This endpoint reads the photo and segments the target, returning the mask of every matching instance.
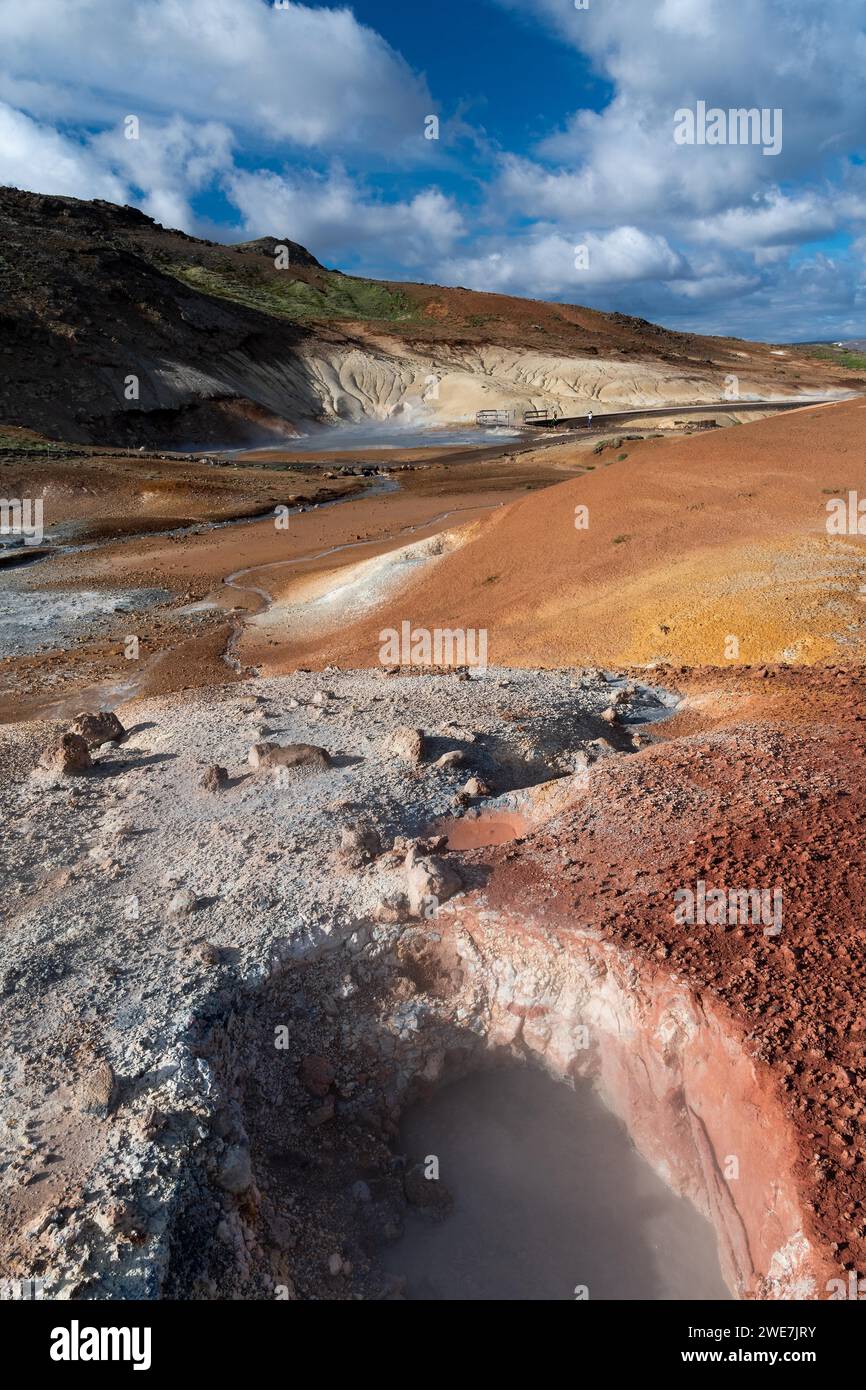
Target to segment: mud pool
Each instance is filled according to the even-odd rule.
[[[722,1279],[712,1226],[685,1199],[675,1196],[634,1148],[624,1127],[603,1105],[588,1082],[580,1080],[574,1090],[535,1066],[513,1064],[477,1073],[445,1087],[405,1112],[400,1143],[412,1164],[435,1154],[439,1161],[439,1176],[453,1198],[453,1210],[443,1218],[412,1210],[400,1239],[382,1256],[390,1273],[407,1278],[406,1297],[415,1300],[644,1300],[728,1300],[731,1296]]]

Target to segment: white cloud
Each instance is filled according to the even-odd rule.
[[[425,83],[381,37],[358,21],[350,7],[316,8],[292,1],[280,10],[262,0],[135,0],[33,0],[17,5],[0,1],[0,180],[39,191],[135,202],[161,222],[214,236],[274,234],[305,242],[321,259],[348,268],[582,301],[695,327],[748,328],[780,337],[808,311],[818,317],[859,310],[864,279],[861,252],[803,259],[803,248],[845,230],[866,232],[866,170],[847,157],[866,143],[866,107],[861,100],[866,0],[834,0],[833,11],[794,0],[617,0],[576,10],[569,0],[498,0],[548,25],[589,60],[612,94],[603,111],[576,110],[529,152],[495,154],[497,146],[458,117],[444,122],[442,143],[423,140],[424,117],[436,108]],[[756,146],[679,146],[673,140],[674,112],[701,99],[713,107],[782,107],[783,151],[771,160]],[[486,176],[486,197],[470,228],[457,202],[434,186],[388,197],[377,190],[373,172],[413,165]],[[221,192],[238,211],[238,227],[220,227],[196,217],[197,194]],[[140,117],[140,140],[123,139],[123,117]],[[576,268],[574,247],[589,248],[588,267]]]
[[[438,273],[451,283],[457,282],[468,287],[537,297],[570,295],[579,300],[601,286],[629,284],[645,280],[667,279],[682,275],[688,270],[685,261],[662,237],[649,235],[634,227],[622,226],[601,235],[589,233],[582,237],[569,239],[554,231],[512,240],[483,255],[458,258],[444,264]]]
[[[278,9],[259,0],[208,0],[205,5],[176,0],[138,0],[134,7],[109,0],[28,0],[27,6],[0,6],[0,96],[23,109],[4,106],[0,178],[31,190],[135,201],[156,220],[191,232],[199,228],[191,200],[202,190],[222,185],[242,213],[245,229],[284,233],[340,260],[379,241],[387,250],[378,260],[412,265],[448,252],[463,229],[455,204],[434,187],[391,205],[366,192],[339,168],[327,175],[300,167],[282,177],[264,169],[235,167],[235,153],[260,163],[294,145],[300,151],[351,151],[359,163],[431,158],[430,142],[424,139],[424,119],[434,107],[425,83],[379,35],[359,22],[349,8],[316,8],[291,2]],[[139,122],[138,139],[124,137],[127,117]],[[77,137],[53,129],[60,123],[77,128]]]
[[[448,253],[465,228],[455,204],[436,189],[425,190],[406,202],[384,202],[371,197],[338,165],[325,175],[309,170],[293,170],[283,173],[234,171],[225,179],[225,194],[241,212],[244,231],[250,235],[285,235],[310,247],[319,259],[343,259],[354,254],[378,254],[381,262],[392,258],[404,265],[414,265]]]
[[[147,214],[168,226],[190,229],[195,220],[187,199],[219,172],[231,166],[232,132],[214,122],[194,127],[178,117],[164,124],[144,121],[137,139],[127,139],[118,129],[77,139],[59,132],[0,102],[0,183],[31,191],[124,203],[134,198]]]
[[[673,293],[693,302],[714,303],[758,289],[761,282],[757,275],[733,274],[706,275],[668,282],[668,287]]]
[[[592,3],[583,11],[559,0],[499,0],[547,25],[591,62],[599,76],[611,83],[612,96],[602,111],[576,110],[528,156],[504,155],[488,199],[503,220],[534,218],[566,239],[578,239],[581,226],[604,234],[626,222],[662,238],[689,263],[686,274],[670,276],[663,268],[655,282],[623,280],[604,297],[605,306],[627,308],[688,326],[716,330],[724,304],[728,325],[781,336],[803,329],[805,285],[820,285],[820,293],[806,292],[810,310],[825,320],[841,303],[859,303],[863,276],[850,255],[796,261],[799,248],[846,230],[866,227],[866,180],[846,156],[866,144],[866,111],[860,91],[866,44],[864,0],[838,0],[832,10],[797,0],[661,0],[619,0],[614,4]],[[721,108],[782,109],[782,149],[769,159],[758,145],[679,146],[673,141],[674,113],[699,101]],[[506,278],[517,284],[516,264]],[[542,236],[541,226],[524,234]]]
[[[127,187],[86,144],[67,137],[0,102],[0,183],[32,191],[85,198],[99,198],[124,204],[128,195]]]
[[[191,230],[195,220],[189,201],[191,196],[209,184],[216,176],[232,167],[233,133],[223,125],[215,122],[193,125],[178,116],[164,123],[145,118],[138,125],[137,138],[131,139],[115,128],[95,136],[90,143],[91,150],[109,166],[123,175],[129,184],[141,191],[140,205],[146,213],[167,226]]]
[[[137,0],[133,5],[111,0],[30,0],[0,6],[0,98],[44,117],[102,124],[120,121],[125,114],[181,115],[198,122],[216,121],[267,140],[294,142],[303,147],[373,147],[392,154],[403,140],[423,141],[423,117],[432,110],[426,85],[378,34],[359,23],[349,8],[315,9],[294,2],[279,10],[259,0]]]
[[[813,177],[822,157],[837,160],[840,148],[855,149],[866,141],[866,108],[862,102],[860,76],[866,56],[863,0],[836,0],[830,20],[825,6],[805,6],[798,0],[667,0],[660,6],[640,0],[623,0],[578,11],[559,0],[503,0],[548,22],[571,44],[588,56],[614,87],[613,98],[601,113],[579,111],[539,146],[539,156],[559,167],[529,176],[544,198],[541,215],[553,215],[557,205],[573,216],[604,218],[609,223],[647,218],[651,224],[671,216],[708,216],[743,204],[778,180]],[[781,154],[768,160],[759,146],[677,146],[673,140],[674,112],[700,100],[719,108],[780,108],[783,113]],[[501,186],[509,196],[517,193],[506,166]]]
[[[692,239],[703,242],[712,242],[748,250],[776,245],[786,246],[827,236],[836,227],[837,217],[834,208],[827,202],[810,193],[795,197],[786,197],[778,190],[773,190],[766,198],[753,200],[753,205],[732,208],[711,218],[697,220],[688,227],[688,234]]]

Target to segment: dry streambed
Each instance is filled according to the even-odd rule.
[[[824,1265],[803,1234],[783,1117],[731,1026],[663,967],[575,924],[567,933],[547,931],[494,905],[485,816],[528,837],[496,852],[532,860],[532,828],[592,791],[598,763],[639,750],[638,722],[667,699],[594,673],[490,670],[483,678],[332,671],[140,702],[125,711],[126,737],[98,745],[107,728],[81,727],[94,749],[69,776],[79,744],[55,745],[46,724],[3,730],[5,930],[2,949],[5,1205],[0,1241],[9,1276],[45,1278],[47,1297],[389,1297],[412,1295],[381,1252],[399,1238],[408,1208],[445,1220],[456,1194],[400,1153],[399,1116],[409,1102],[506,1056],[532,1060],[568,1081],[588,1077],[661,1178],[714,1222],[727,1287],[739,1294],[814,1296]],[[441,832],[451,824],[475,826],[474,850],[456,853]],[[729,1155],[745,1166],[743,1181],[729,1180]]]

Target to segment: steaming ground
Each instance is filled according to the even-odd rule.
[[[328,671],[134,703],[125,741],[101,748],[91,772],[67,779],[32,771],[50,736],[47,723],[9,726],[2,731],[4,933],[0,954],[4,1012],[2,1120],[9,1158],[2,1180],[7,1201],[0,1246],[9,1274],[45,1277],[49,1296],[154,1297],[167,1273],[177,1203],[190,1182],[206,1182],[201,1139],[225,1099],[208,1064],[193,1045],[195,1019],[226,1023],[234,990],[261,982],[274,969],[376,937],[376,912],[406,891],[405,846],[443,816],[470,812],[484,797],[575,773],[589,744],[592,757],[633,740],[600,718],[616,691],[601,675],[491,671],[481,680]],[[260,742],[320,744],[330,756],[331,767],[280,783],[248,766],[247,751]],[[360,821],[380,835],[384,851],[354,868],[340,855],[341,831]],[[388,739],[404,724],[423,729],[428,743],[420,763],[393,756]],[[228,785],[219,793],[201,787],[202,772],[217,762],[229,771]],[[136,1212],[136,1241],[123,1234],[126,1209]],[[472,775],[480,780],[474,795],[458,796]],[[172,1116],[168,1138],[153,1116]],[[93,1094],[102,1067],[105,1095]]]
[[[337,429],[328,425],[301,435],[290,441],[293,453],[332,453],[338,446],[341,451],[396,450],[403,451],[424,448],[473,447],[511,443],[530,436],[530,432],[514,428],[481,429],[470,422],[462,428],[449,423],[439,423],[436,414],[420,405],[400,416],[384,419],[368,419],[341,424]],[[244,455],[255,459],[256,451],[246,450]],[[272,446],[264,446],[262,452],[269,452]]]
[[[11,1275],[46,1277],[49,1294],[273,1297],[276,1283],[309,1298],[410,1296],[414,1255],[407,1254],[408,1285],[388,1281],[377,1249],[396,1239],[406,1214],[396,1117],[418,1079],[435,1086],[440,1054],[485,1046],[494,1016],[505,1040],[542,1038],[564,990],[556,973],[574,942],[616,937],[641,1018],[627,1050],[639,1070],[647,1039],[674,1038],[658,1100],[682,1094],[681,1041],[720,998],[736,1026],[689,1095],[687,1127],[678,1108],[662,1163],[686,1163],[677,1148],[695,1124],[718,1154],[732,1153],[731,1124],[753,1172],[735,1215],[749,1226],[744,1255],[732,1220],[726,1279],[737,1291],[816,1297],[841,1241],[860,1260],[863,1149],[851,1120],[861,1113],[862,948],[838,868],[859,862],[863,823],[861,714],[832,742],[853,695],[843,670],[811,673],[819,699],[809,713],[791,672],[721,673],[681,717],[681,723],[719,704],[738,728],[676,743],[667,756],[610,757],[637,747],[630,724],[600,718],[619,688],[595,672],[498,669],[482,680],[325,670],[137,701],[124,715],[130,738],[99,753],[93,772],[58,784],[29,775],[51,726],[28,724],[3,730],[3,863],[6,927],[0,959],[5,1018],[6,1215],[0,1227],[0,1254]],[[828,485],[857,484],[859,402],[707,438],[638,445],[635,458],[520,503],[429,554],[397,551],[383,516],[371,561],[339,574],[375,635],[363,658],[370,660],[399,579],[401,617],[442,625],[452,598],[499,649],[575,651],[575,634],[591,634],[595,650],[622,651],[622,614],[634,615],[636,576],[613,532],[637,504],[679,607],[652,612],[667,652],[702,651],[716,630],[699,588],[713,578],[714,515],[737,515],[744,526],[717,617],[738,594],[764,601],[768,573],[789,601],[743,629],[755,654],[790,649],[790,629],[837,634],[839,650],[856,651],[859,616],[850,601],[863,565],[858,538],[829,543],[819,528]],[[282,539],[261,525],[173,541],[156,537],[63,559],[71,594],[153,589],[168,573],[184,600],[201,603],[244,560],[291,568]],[[727,883],[785,883],[786,929],[775,947],[747,932],[672,933],[668,906],[673,885],[698,880],[710,867]],[[438,922],[402,918],[408,854],[456,816],[469,828],[464,851],[434,850],[461,882]],[[247,768],[247,748],[263,739],[323,745],[331,766],[283,787]],[[697,1023],[658,1022],[653,993],[670,979],[700,1004]],[[592,490],[592,555],[575,591],[573,505]],[[400,724],[424,729],[430,745],[418,764],[393,758],[385,745]],[[370,515],[355,501],[308,517],[310,527],[353,524],[358,542]],[[382,847],[365,862],[346,859],[340,838],[360,823],[377,831]],[[489,992],[466,1002],[486,931]],[[276,1060],[267,1026],[289,1019],[292,1051]],[[178,659],[177,686],[201,679],[200,650]],[[546,933],[553,964],[527,964],[528,940]],[[216,761],[229,770],[224,791],[205,790],[201,773]],[[615,615],[597,596],[613,578],[627,594]],[[486,851],[485,817],[517,837]],[[634,1133],[652,1151],[654,1113],[636,1114]],[[753,681],[781,729],[755,718]],[[334,572],[325,559],[314,582],[326,603]],[[739,1057],[747,1080],[734,1092],[725,1065]],[[213,660],[224,670],[225,637],[214,630]],[[125,614],[95,614],[80,623],[113,621],[126,631]],[[307,554],[310,542],[289,536],[289,556]],[[458,921],[462,963],[447,960]],[[544,1042],[559,1067],[557,1023]],[[779,560],[768,572],[760,557],[770,543]],[[292,617],[288,593],[273,609]],[[208,610],[182,620],[207,626]]]
[[[44,1278],[47,1297],[390,1298],[412,1292],[382,1266],[382,1248],[398,1240],[410,1208],[437,1202],[403,1151],[396,1124],[404,1104],[501,1050],[540,1057],[558,1076],[593,1074],[658,1174],[713,1216],[731,1291],[765,1297],[817,1297],[842,1260],[863,1260],[862,1025],[866,960],[855,920],[866,814],[860,673],[833,670],[706,673],[668,728],[683,735],[645,747],[642,698],[597,672],[497,670],[480,679],[338,671],[254,680],[136,702],[122,712],[129,736],[97,751],[93,770],[67,779],[31,773],[52,732],[44,722],[1,731],[3,922],[0,980],[4,1006],[0,1258],[9,1277]],[[672,891],[702,879],[782,886],[785,928],[777,941],[753,927],[676,926]],[[320,745],[331,756],[284,782],[250,767],[246,752],[264,740]],[[449,850],[435,826],[510,815],[517,839],[485,849]],[[692,1246],[675,1245],[662,1274],[649,1255],[660,1228],[630,1208],[644,1235],[640,1274],[662,1284]],[[229,773],[221,792],[201,774],[218,761]],[[741,1180],[724,1180],[721,1159],[739,1155]],[[576,1042],[576,1025],[589,1025],[593,1047]],[[402,734],[404,725],[424,731],[426,747]]]
[[[453,1213],[438,1223],[416,1210],[408,1216],[404,1237],[387,1250],[386,1268],[405,1278],[408,1298],[430,1300],[565,1300],[569,1299],[726,1300],[731,1296],[721,1277],[713,1229],[684,1198],[677,1198],[636,1152],[623,1126],[606,1110],[586,1080],[571,1088],[532,1066],[511,1066],[481,1072],[445,1087],[408,1110],[401,1126],[401,1145],[414,1163],[436,1155],[440,1176],[454,1199]]]

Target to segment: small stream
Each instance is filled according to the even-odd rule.
[[[361,550],[409,537],[465,511],[493,510],[505,503],[494,503],[446,510],[421,523],[410,524],[398,530],[369,540],[347,542],[286,560],[274,561],[248,567],[234,572],[224,578],[223,584],[243,592],[254,593],[264,602],[265,608],[272,603],[272,596],[268,591],[253,585],[240,585],[236,581],[251,573],[311,563],[328,556],[353,550]]]
[[[29,546],[17,538],[0,542],[0,556],[6,560],[4,568],[9,569],[62,555],[83,553],[138,541],[177,538],[273,520],[275,513],[275,505],[262,511],[216,520],[192,521],[166,529],[135,531],[75,544],[71,538],[81,523],[70,523],[48,528],[42,545],[37,548]],[[380,477],[368,485],[335,498],[319,502],[312,501],[287,509],[287,516],[297,515],[303,512],[333,507],[352,501],[398,491],[400,487],[399,479]]]
[[[132,611],[172,599],[167,590],[40,590],[3,583],[0,576],[0,658],[55,646],[65,649],[74,645],[79,636],[77,625],[83,620],[126,609]],[[196,522],[166,530],[133,534],[75,545],[49,536],[46,546],[33,555],[23,544],[14,553],[19,565],[10,565],[6,573],[14,574],[15,568],[64,555],[98,550],[140,539],[153,540],[203,534],[212,531],[273,520],[273,506],[263,513],[209,522]],[[65,717],[71,708],[112,708],[116,703],[133,698],[138,692],[156,656],[138,664],[134,675],[108,680],[44,706],[44,717]],[[289,516],[310,510],[335,507],[356,499],[399,492],[399,480],[382,476],[366,486],[338,498],[289,509]],[[202,611],[219,605],[203,603],[189,605],[178,612]],[[271,597],[262,590],[254,591],[269,603]],[[235,588],[231,581],[239,576],[227,576],[223,582]],[[303,556],[304,562],[316,556]]]

